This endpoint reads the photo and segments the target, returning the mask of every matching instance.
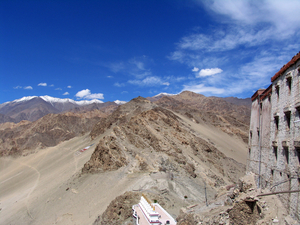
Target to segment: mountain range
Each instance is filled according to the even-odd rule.
[[[27,96],[13,101],[0,104],[0,123],[9,122],[14,122],[16,123],[25,120],[34,121],[50,113],[56,114],[61,112],[74,111],[78,112],[81,111],[90,111],[96,109],[100,109],[109,106],[114,106],[116,107],[120,104],[126,103],[121,101],[109,102],[104,103],[99,100],[87,100],[77,101],[70,99],[64,99],[56,98],[48,96]]]
[[[89,111],[97,109],[103,109],[109,107],[108,111],[113,111],[119,105],[126,103],[125,101],[121,101],[117,100],[113,102],[103,102],[99,100],[88,100],[76,101],[68,98],[64,99],[56,98],[48,96],[28,96],[13,101],[0,104],[0,123],[10,122],[17,123],[23,120],[35,121],[48,114],[51,113],[55,114],[70,111],[74,112]],[[222,99],[234,105],[242,105],[250,107],[251,103],[250,99],[240,99],[231,97],[229,98],[218,98],[210,97],[216,99]],[[166,93],[162,93],[155,96],[146,98],[152,101],[156,101],[166,96],[175,97],[179,95],[175,95]]]
[[[76,101],[68,99],[60,99],[47,96],[37,97],[27,97],[0,105],[0,110],[3,120],[0,124],[0,155],[18,155],[23,154],[29,150],[54,146],[61,142],[83,134],[89,132],[92,139],[109,128],[113,124],[117,122],[121,123],[128,120],[128,118],[139,114],[143,111],[158,107],[183,115],[197,123],[205,123],[213,126],[232,136],[235,136],[247,143],[250,115],[250,107],[246,105],[236,104],[231,103],[225,99],[213,97],[206,97],[202,95],[186,91],[176,95],[163,94],[145,99],[149,103],[140,105],[137,100],[133,100],[125,104],[118,105],[114,102],[109,102],[103,103],[97,100],[89,101]],[[241,101],[248,101],[236,99],[235,103]],[[16,123],[22,119],[22,122]]]

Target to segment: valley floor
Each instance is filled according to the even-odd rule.
[[[130,188],[135,181],[139,176],[134,176],[130,178],[119,176],[121,173],[114,172],[110,172],[94,175],[88,175],[78,176],[84,164],[89,159],[95,147],[95,145],[79,155],[77,151],[99,140],[90,141],[90,137],[86,136],[73,139],[69,141],[62,143],[57,146],[41,150],[34,154],[30,154],[24,157],[14,158],[8,157],[0,159],[0,224],[92,224],[95,219],[107,206],[116,196]]]

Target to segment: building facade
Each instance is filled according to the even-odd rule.
[[[259,89],[252,97],[252,102],[249,137],[249,152],[247,166],[247,170],[256,174],[256,180],[258,188],[268,188],[273,192],[287,192],[278,195],[280,199],[288,210],[289,214],[295,219],[300,220],[300,193],[296,191],[300,189],[300,52],[299,52],[271,78],[272,84],[266,89]]]

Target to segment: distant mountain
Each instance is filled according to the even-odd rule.
[[[252,102],[251,99],[252,98],[239,99],[241,98],[231,97],[225,97],[227,98],[222,98],[226,101],[233,104],[238,105],[244,105],[250,107],[251,107]]]
[[[161,94],[158,94],[152,97],[148,97],[146,98],[152,102],[156,101],[165,96],[172,96],[176,94],[163,93],[159,93]]]
[[[56,114],[62,112],[73,111],[77,112],[82,111],[89,111],[106,107],[111,106],[115,108],[119,105],[125,103],[121,101],[111,102],[104,102],[97,100],[92,100],[88,101],[86,100],[80,101],[76,101],[68,98],[64,99],[56,98],[48,96],[27,96],[13,101],[0,104],[0,114],[4,115],[0,117],[0,123],[9,122],[19,122],[23,120],[35,121],[44,116],[50,113]]]
[[[142,97],[138,97],[125,104],[119,105],[113,102],[82,101],[78,102],[68,99],[58,99],[47,96],[39,97],[28,97],[6,103],[0,105],[0,120],[2,123],[0,129],[0,140],[2,155],[13,154],[19,154],[25,149],[34,149],[38,147],[43,147],[54,146],[60,142],[88,132],[93,139],[104,133],[113,126],[122,126],[138,115],[143,117],[145,111],[149,112],[158,109],[164,114],[172,115],[163,110],[168,110],[177,115],[181,115],[187,118],[195,124],[204,124],[215,127],[228,134],[247,143],[250,117],[250,107],[228,102],[225,98],[209,97],[187,91],[185,91],[177,95],[160,95],[155,97],[161,97],[154,102],[148,99]],[[35,122],[23,121],[16,124],[11,122],[17,122],[23,120],[30,120]],[[160,118],[152,117],[150,119],[155,121]],[[135,126],[141,126],[137,120]],[[160,129],[157,126],[152,129]],[[237,99],[233,99],[235,103]],[[11,123],[4,123],[6,121]]]
[[[16,120],[10,117],[3,114],[0,114],[0,123],[11,122],[15,122]]]

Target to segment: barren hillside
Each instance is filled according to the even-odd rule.
[[[246,151],[246,145],[238,136],[234,135],[230,136],[219,129],[202,121],[197,122],[191,118],[174,112],[149,101],[149,100],[139,97],[120,107],[116,111],[106,118],[104,118],[95,126],[90,134],[92,138],[101,137],[90,159],[82,169],[83,173],[105,173],[108,171],[118,171],[123,167],[128,174],[147,173],[154,177],[159,174],[168,185],[162,188],[160,184],[149,181],[136,190],[147,190],[158,195],[165,191],[173,198],[184,199],[184,196],[189,196],[191,202],[200,201],[202,205],[205,202],[203,192],[206,184],[209,197],[215,195],[222,186],[237,183],[239,177],[243,175],[245,171]],[[97,223],[104,224],[102,217],[100,216]],[[229,158],[227,154],[233,157]]]
[[[203,123],[209,124],[221,129],[223,131],[232,136],[236,136],[242,139],[246,143],[248,143],[248,135],[250,119],[251,108],[249,106],[241,105],[237,105],[229,102],[221,98],[211,97],[206,97],[202,95],[187,91],[185,91],[178,95],[170,96],[163,97],[154,103],[158,105],[172,110],[188,117],[194,121],[198,123],[202,122]]]
[[[165,97],[156,102],[151,102],[140,96],[119,107],[110,114],[102,114],[97,111],[78,113],[50,114],[34,122],[23,122],[18,125],[7,124],[0,130],[2,145],[2,155],[19,154],[24,156],[19,158],[1,157],[0,174],[0,204],[1,212],[0,223],[9,224],[18,224],[21,220],[25,224],[112,224],[131,224],[131,205],[136,204],[141,193],[163,205],[175,218],[180,215],[180,209],[190,205],[205,206],[206,202],[212,202],[225,187],[237,184],[239,177],[244,175],[247,150],[247,146],[241,133],[247,125],[230,115],[218,111],[216,106],[207,106],[203,109],[185,99]],[[78,151],[87,146],[92,146],[85,151]],[[89,136],[82,134],[90,130]],[[34,154],[25,154],[34,151]]]
[[[0,155],[4,156],[9,155],[18,155],[27,154],[24,152],[31,152],[38,148],[42,148],[55,146],[61,142],[68,140],[77,136],[80,136],[91,130],[95,123],[99,122],[99,119],[106,116],[106,114],[98,110],[94,110],[86,113],[72,113],[70,112],[62,114],[49,114],[34,122],[22,121],[17,124],[5,123],[1,125],[2,129],[0,129]]]

